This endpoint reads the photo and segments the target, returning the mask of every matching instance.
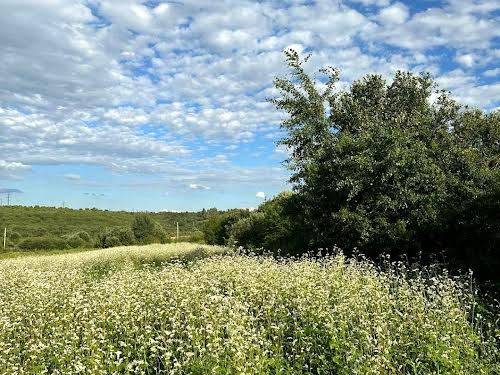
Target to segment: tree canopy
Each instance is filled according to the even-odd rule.
[[[300,201],[301,212],[310,233],[309,246],[314,248],[336,245],[348,250],[356,248],[368,254],[384,252],[415,254],[420,251],[430,253],[458,246],[450,234],[458,232],[457,226],[466,230],[481,217],[489,231],[488,242],[476,242],[476,246],[493,250],[499,243],[498,213],[484,208],[499,207],[500,175],[500,113],[496,111],[490,113],[465,107],[456,102],[450,93],[440,89],[428,74],[417,75],[399,70],[389,82],[379,75],[369,75],[355,82],[345,91],[338,90],[339,71],[331,67],[320,69],[321,85],[304,70],[304,60],[292,49],[284,52],[290,71],[288,76],[276,78],[274,84],[280,95],[272,100],[275,106],[289,115],[281,124],[286,135],[279,142],[291,151],[286,163],[292,173],[290,181]],[[477,237],[477,231],[468,235]]]

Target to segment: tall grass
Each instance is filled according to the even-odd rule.
[[[430,275],[396,266],[382,272],[368,262],[347,259],[341,255],[321,259],[275,260],[270,258],[228,254],[225,248],[179,244],[114,249],[41,257],[27,257],[0,261],[0,373],[103,374],[111,373],[236,374],[492,374],[498,371],[498,327],[478,314],[478,305],[467,283],[443,274]]]

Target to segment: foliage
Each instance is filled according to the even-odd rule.
[[[72,246],[79,242],[78,237],[82,238],[82,247],[92,247],[102,242],[102,237],[111,232],[115,233],[130,227],[134,217],[135,213],[122,211],[111,211],[92,209],[76,209],[50,207],[0,206],[0,228],[7,228],[7,242],[9,250],[17,249],[20,241],[27,239],[29,243],[31,238],[37,239],[41,237],[60,238],[56,241],[58,246],[62,246],[60,239],[65,240],[71,237]],[[206,210],[202,212],[152,212],[147,214],[163,227],[167,237],[175,235],[177,222],[179,223],[180,237],[184,240],[189,240],[192,234],[197,234],[196,240],[200,241],[200,231],[207,216]],[[122,237],[120,243],[129,243],[128,239],[124,242]],[[215,208],[208,211],[209,212],[216,212]],[[30,242],[36,243],[38,239]]]
[[[62,238],[50,236],[42,236],[40,237],[33,237],[24,239],[19,242],[18,247],[23,250],[29,250],[40,249],[44,250],[55,249],[63,249],[71,247],[66,240]]]
[[[228,244],[230,237],[230,233],[232,225],[241,219],[249,216],[249,210],[244,210],[235,209],[219,213],[212,213],[204,224],[203,229],[205,243],[213,245],[223,245]]]
[[[230,242],[234,245],[252,249],[263,248],[278,254],[283,249],[289,254],[297,254],[301,252],[306,248],[307,242],[307,237],[301,225],[300,212],[296,195],[290,192],[283,192],[272,199],[263,203],[256,212],[251,212],[249,216],[238,221],[232,225],[230,233]]]
[[[132,224],[132,231],[134,235],[137,240],[142,242],[147,240],[147,238],[153,236],[155,232],[155,223],[149,215],[143,214],[139,214],[134,217]]]
[[[103,248],[108,248],[120,246],[121,244],[119,240],[116,236],[113,235],[111,231],[107,231],[98,235],[98,242],[96,243],[96,247]]]
[[[147,214],[137,214],[134,218],[131,226],[133,234],[135,238],[138,242],[143,244],[154,243],[165,243],[168,239],[164,229]]]
[[[95,247],[106,248],[121,246],[129,246],[134,244],[165,243],[169,241],[166,233],[159,223],[155,222],[148,214],[137,214],[132,221],[130,227],[121,227],[108,229],[98,234]]]
[[[180,237],[183,238],[183,241],[198,243],[204,243],[204,234],[202,230],[195,230],[186,238]]]
[[[117,248],[53,256],[34,256],[0,261],[0,358],[0,374],[31,373],[94,374],[103,373],[236,374],[493,374],[499,372],[498,343],[493,331],[498,328],[488,310],[481,310],[470,282],[424,269],[409,269],[400,264],[389,265],[383,270],[364,260],[347,259],[341,255],[317,259],[276,260],[271,258],[224,254],[228,249],[188,244],[175,244]]]
[[[456,242],[454,236],[457,231],[478,230],[472,237],[480,241],[474,246],[478,251],[498,257],[494,250],[500,247],[497,215],[484,215],[480,202],[488,197],[493,200],[498,199],[500,188],[500,112],[487,113],[460,107],[447,92],[438,90],[429,75],[416,76],[410,73],[398,72],[389,84],[381,76],[371,75],[353,83],[348,91],[342,92],[334,89],[339,77],[338,71],[330,67],[320,71],[326,75],[322,91],[305,71],[299,55],[292,50],[287,50],[286,60],[291,70],[290,76],[276,79],[275,84],[281,95],[272,101],[278,109],[288,112],[289,117],[281,124],[287,135],[280,142],[291,151],[287,164],[293,173],[291,179],[300,204],[309,236],[309,248],[337,245],[347,250],[358,249],[369,255],[376,255],[385,252],[414,255],[422,251],[425,256],[430,256],[443,249],[468,265],[462,244]],[[490,220],[481,229],[477,224],[480,218]],[[494,231],[482,238],[482,230]],[[498,206],[498,200],[490,203]]]

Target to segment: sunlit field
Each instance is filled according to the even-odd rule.
[[[116,248],[50,256],[34,256],[0,260],[0,374],[124,374],[128,373],[221,374],[498,374],[498,345],[495,341],[495,321],[482,311],[467,283],[440,273],[408,269],[401,265],[381,271],[368,262],[349,260],[340,255],[320,259],[278,260],[262,256],[239,255],[225,248],[187,244]]]

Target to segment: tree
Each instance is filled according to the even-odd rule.
[[[214,245],[226,245],[229,241],[231,226],[239,220],[249,215],[249,210],[243,210],[235,209],[224,212],[212,212],[203,227],[204,239],[207,244]]]
[[[500,176],[499,171],[499,113],[486,114],[477,110],[472,111],[457,104],[447,92],[440,90],[428,74],[417,76],[407,72],[397,72],[390,84],[377,74],[355,81],[345,93],[335,89],[339,76],[339,71],[331,67],[319,71],[324,75],[324,89],[320,90],[315,81],[304,71],[303,62],[294,50],[286,50],[286,61],[291,71],[288,76],[277,78],[274,83],[281,95],[272,101],[277,108],[288,113],[288,118],[281,124],[287,135],[279,142],[290,149],[290,158],[285,162],[292,172],[291,182],[301,204],[305,224],[310,231],[309,247],[330,247],[335,244],[348,251],[356,248],[373,255],[383,252],[414,254],[419,251],[430,253],[453,246],[446,231],[453,217],[461,216],[482,197],[498,197]]]
[[[287,254],[292,255],[299,254],[306,248],[307,242],[306,243],[307,235],[304,229],[300,214],[298,196],[290,192],[284,192],[279,194],[275,197],[261,204],[257,211],[251,212],[249,216],[241,219],[232,225],[230,232],[230,242],[238,246],[242,246],[246,248],[255,249],[261,248],[276,253],[281,253],[282,249]]]
[[[168,240],[165,232],[161,226],[152,219],[149,215],[145,214],[139,214],[135,215],[131,226],[135,239],[140,243],[144,244],[157,242],[162,243],[166,242]]]

